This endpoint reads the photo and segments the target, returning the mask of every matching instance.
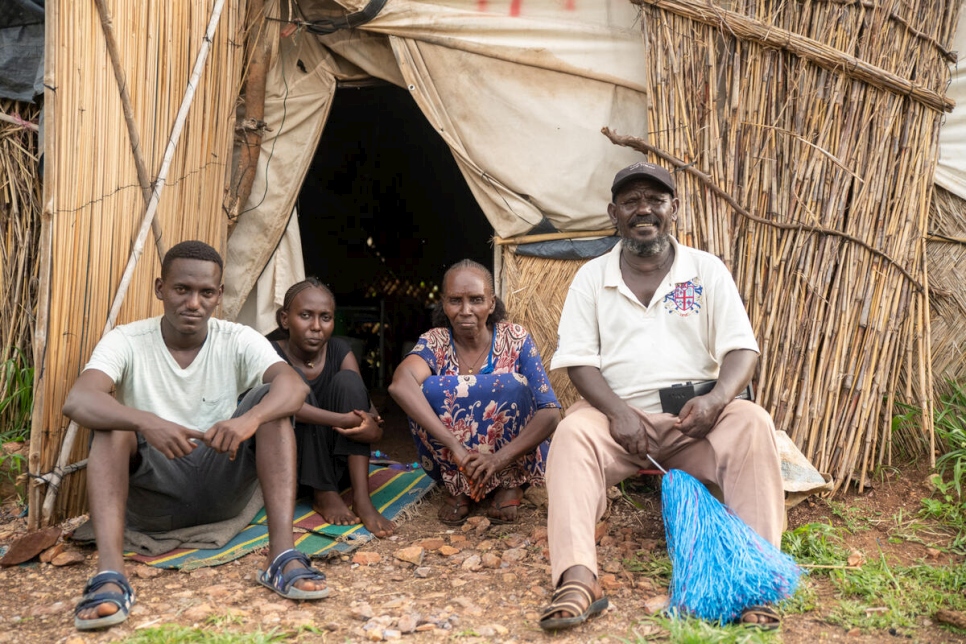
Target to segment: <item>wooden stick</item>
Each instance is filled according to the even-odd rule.
[[[104,0],[94,0],[97,9],[99,14],[108,52],[118,86],[122,108],[127,128],[138,178],[146,206],[151,199],[151,179],[142,154],[140,138],[135,121],[131,99],[124,71],[121,65],[117,42],[114,31],[112,17]],[[166,251],[162,239],[163,233],[159,219],[152,218],[151,225],[154,234],[159,263],[163,260]]]
[[[10,116],[0,111],[0,121],[14,124],[34,132],[39,132],[39,126],[31,122],[15,117]]]
[[[616,228],[605,229],[590,231],[572,231],[519,236],[509,238],[493,237],[493,243],[497,245],[520,244],[526,244],[547,241],[599,237],[608,237],[616,234]]]
[[[267,77],[271,62],[272,43],[267,22],[264,18],[264,0],[249,0],[248,11],[250,29],[248,41],[249,55],[249,65],[245,88],[245,117],[239,127],[243,135],[237,163],[234,168],[228,194],[224,208],[228,217],[230,234],[250,196],[254,181],[264,133],[267,127],[264,121]]]
[[[130,284],[137,262],[143,251],[144,242],[155,215],[170,165],[194,96],[197,83],[205,64],[215,30],[220,19],[225,0],[215,0],[207,30],[197,57],[169,139],[158,175],[139,230],[101,336],[102,337],[112,329]],[[65,433],[57,463],[52,471],[42,509],[42,521],[45,525],[51,517],[60,481],[64,474],[78,429],[78,423],[71,421]]]

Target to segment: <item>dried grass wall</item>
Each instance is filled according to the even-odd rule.
[[[37,343],[43,369],[38,381],[29,466],[32,473],[48,473],[56,463],[67,421],[60,412],[66,394],[101,335],[145,209],[117,83],[106,45],[105,33],[94,2],[48,3],[46,39],[46,144],[41,276],[42,300]],[[245,0],[227,0],[164,187],[157,214],[166,247],[184,239],[199,238],[224,251],[227,224],[221,208],[231,152],[244,42]],[[214,5],[215,0],[186,0],[177,3],[105,1],[110,13],[145,164],[152,181],[156,177]],[[117,322],[123,323],[161,312],[151,289],[161,263],[151,240],[139,262]],[[53,517],[74,516],[86,510],[85,478],[81,472],[64,479]],[[35,526],[45,487],[37,484],[30,491],[30,523]],[[70,463],[86,457],[88,438],[83,431],[74,443]]]
[[[931,319],[934,391],[938,394],[948,391],[947,380],[966,381],[966,201],[937,185],[934,192],[930,210],[929,235],[927,245],[927,250],[931,303]],[[903,373],[903,388],[911,389],[917,382],[913,374]]]
[[[40,106],[0,99],[0,205],[0,312],[0,365],[20,354],[24,366],[33,366],[33,331],[37,291],[37,256],[41,209],[40,154],[36,125],[40,112]],[[10,429],[20,412],[16,405],[9,405],[0,414],[0,428]],[[4,369],[0,369],[0,398],[8,391],[8,378],[12,375]]]

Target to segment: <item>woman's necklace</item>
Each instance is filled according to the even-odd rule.
[[[473,374],[474,369],[485,355],[489,352],[490,346],[490,340],[485,345],[483,351],[479,353],[476,357],[466,368],[466,372],[469,374]],[[460,352],[454,340],[454,348],[456,348],[457,359],[461,366],[465,362],[460,357]]]
[[[299,361],[301,361],[309,370],[314,369],[316,365],[321,359],[324,355],[325,351],[325,345],[323,345],[323,349],[310,360],[298,356]],[[294,356],[294,352],[292,352],[291,345],[287,345],[287,353]]]

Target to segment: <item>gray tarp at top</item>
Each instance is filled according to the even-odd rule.
[[[0,5],[0,98],[4,98],[27,102],[34,102],[34,98],[43,93],[44,31],[44,0],[1,0]]]

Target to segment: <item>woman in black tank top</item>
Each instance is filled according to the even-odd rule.
[[[378,441],[382,436],[381,419],[371,403],[356,359],[344,339],[332,338],[334,327],[335,299],[331,291],[316,278],[309,278],[292,286],[286,293],[282,306],[276,313],[278,328],[268,335],[277,352],[305,379],[311,390],[306,402],[296,415],[295,429],[298,454],[298,485],[313,489],[313,509],[330,523],[336,525],[362,524],[377,537],[386,537],[393,533],[395,525],[380,514],[371,501],[368,486],[370,443]],[[352,484],[352,510],[347,506],[339,493],[345,484]]]

